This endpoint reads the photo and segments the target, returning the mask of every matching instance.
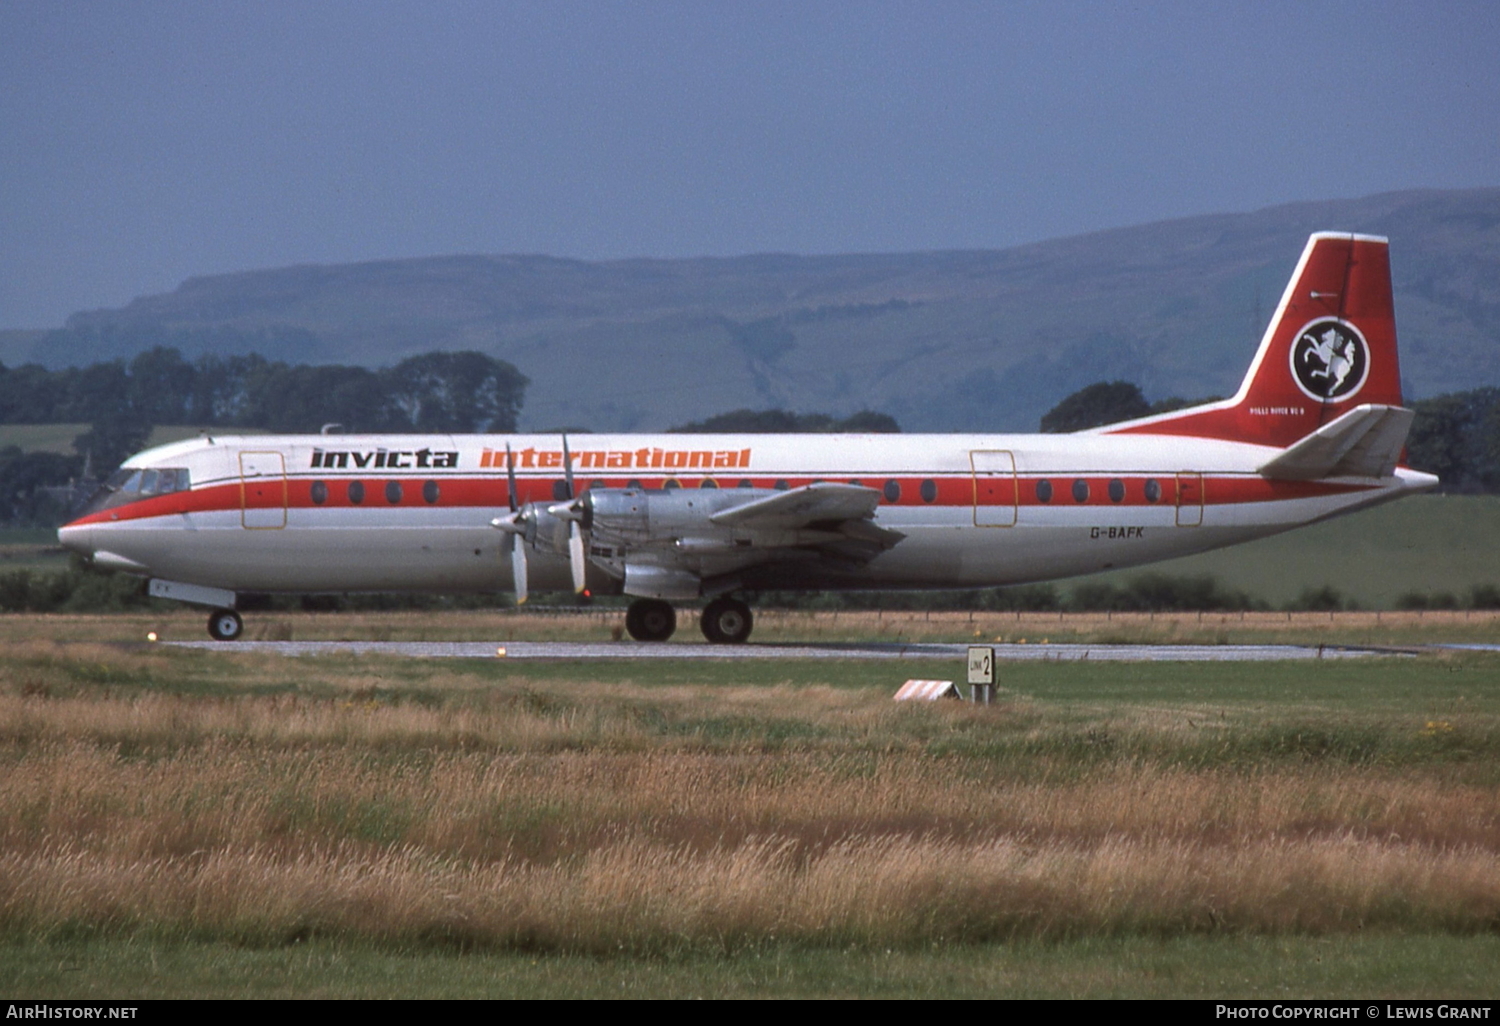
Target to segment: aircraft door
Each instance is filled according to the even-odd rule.
[[[1200,526],[1202,522],[1204,499],[1204,486],[1202,473],[1181,472],[1176,475],[1176,522],[1178,526]]]
[[[1014,456],[1012,452],[999,450],[973,450],[970,454],[974,488],[974,525],[986,527],[1013,527],[1017,520],[1017,488]]]
[[[241,451],[239,455],[242,507],[242,527],[249,529],[279,529],[286,527],[288,490],[283,455],[275,451]]]

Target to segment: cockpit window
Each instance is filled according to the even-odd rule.
[[[122,468],[109,477],[75,516],[85,516],[102,510],[116,507],[146,498],[190,490],[190,474],[186,468],[158,468],[144,469]]]

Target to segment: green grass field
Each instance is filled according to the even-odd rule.
[[[90,425],[86,423],[64,423],[60,424],[0,424],[0,448],[14,444],[25,452],[41,451],[74,456],[73,440],[79,435],[89,430]],[[262,429],[214,429],[185,425],[159,425],[153,429],[147,441],[147,448],[194,437],[206,431],[244,435],[266,434]]]
[[[731,958],[687,954],[658,958],[550,955],[519,953],[393,951],[319,940],[272,948],[250,948],[226,943],[182,944],[124,940],[0,946],[0,989],[17,998],[497,998],[502,999],[719,998],[1201,998],[1494,998],[1493,966],[1500,963],[1500,937],[1382,935],[1332,937],[1112,938],[970,946],[930,952],[771,948]]]
[[[44,529],[18,529],[0,530],[0,573],[18,570],[60,572],[66,570],[69,564],[67,553],[58,543],[56,530]]]
[[[963,666],[928,662],[513,662],[336,656],[296,659],[172,649],[139,641],[148,629],[186,634],[198,616],[0,616],[0,989],[19,997],[343,996],[363,997],[712,996],[1495,997],[1500,938],[1500,656],[1468,652],[1277,664],[1020,663],[1008,667],[999,705],[895,704],[889,698],[907,676],[962,677]],[[600,617],[411,614],[261,615],[290,636],[595,636]],[[1367,628],[1345,614],[1282,621],[1333,641]],[[1136,630],[1165,639],[1197,627],[1193,616],[1141,620]],[[900,630],[964,634],[966,620],[917,617]],[[1412,634],[1463,623],[1451,615],[1401,619]],[[772,631],[861,624],[789,615]],[[1049,626],[1079,636],[1115,623],[1097,616]]]
[[[1366,609],[1390,608],[1398,597],[1410,591],[1453,594],[1462,603],[1473,586],[1500,584],[1500,497],[1422,495],[1247,544],[1133,570],[1119,571],[1078,580],[1122,582],[1144,571],[1186,576],[1211,575],[1228,588],[1239,589],[1280,607],[1304,591],[1330,585]]]
[[[25,452],[41,451],[69,455],[75,454],[72,443],[77,436],[89,429],[89,425],[80,423],[64,424],[0,424],[0,448],[15,445]]]

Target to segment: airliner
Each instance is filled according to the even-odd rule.
[[[210,608],[209,635],[231,641],[244,631],[236,603],[246,593],[467,592],[558,590],[631,597],[624,625],[635,640],[663,642],[676,630],[676,603],[702,603],[700,629],[712,643],[746,642],[754,621],[745,597],[762,590],[953,589],[1003,586],[1128,567],[1244,542],[1432,488],[1438,479],[1400,464],[1413,413],[1402,405],[1387,239],[1328,231],[1311,236],[1239,390],[1229,399],[1070,434],[559,435],[555,434],[205,436],[148,450],[128,459],[59,535],[63,544],[101,566],[149,578],[149,594]]]

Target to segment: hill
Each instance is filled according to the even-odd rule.
[[[1168,221],[999,250],[832,256],[759,255],[746,257],[591,262],[540,256],[464,256],[286,268],[190,279],[172,293],[139,298],[123,308],[75,314],[61,330],[5,334],[0,355],[59,366],[129,355],[154,345],[176,346],[186,355],[256,351],[275,359],[382,366],[431,349],[477,349],[512,363],[531,379],[522,426],[586,425],[596,430],[658,429],[740,407],[816,410],[843,416],[867,407],[894,415],[906,430],[1035,430],[1039,417],[1061,397],[1091,382],[1113,378],[1138,382],[1149,398],[1226,394],[1236,387],[1309,232],[1333,228],[1391,236],[1405,381],[1415,397],[1500,383],[1500,189],[1407,192]]]

